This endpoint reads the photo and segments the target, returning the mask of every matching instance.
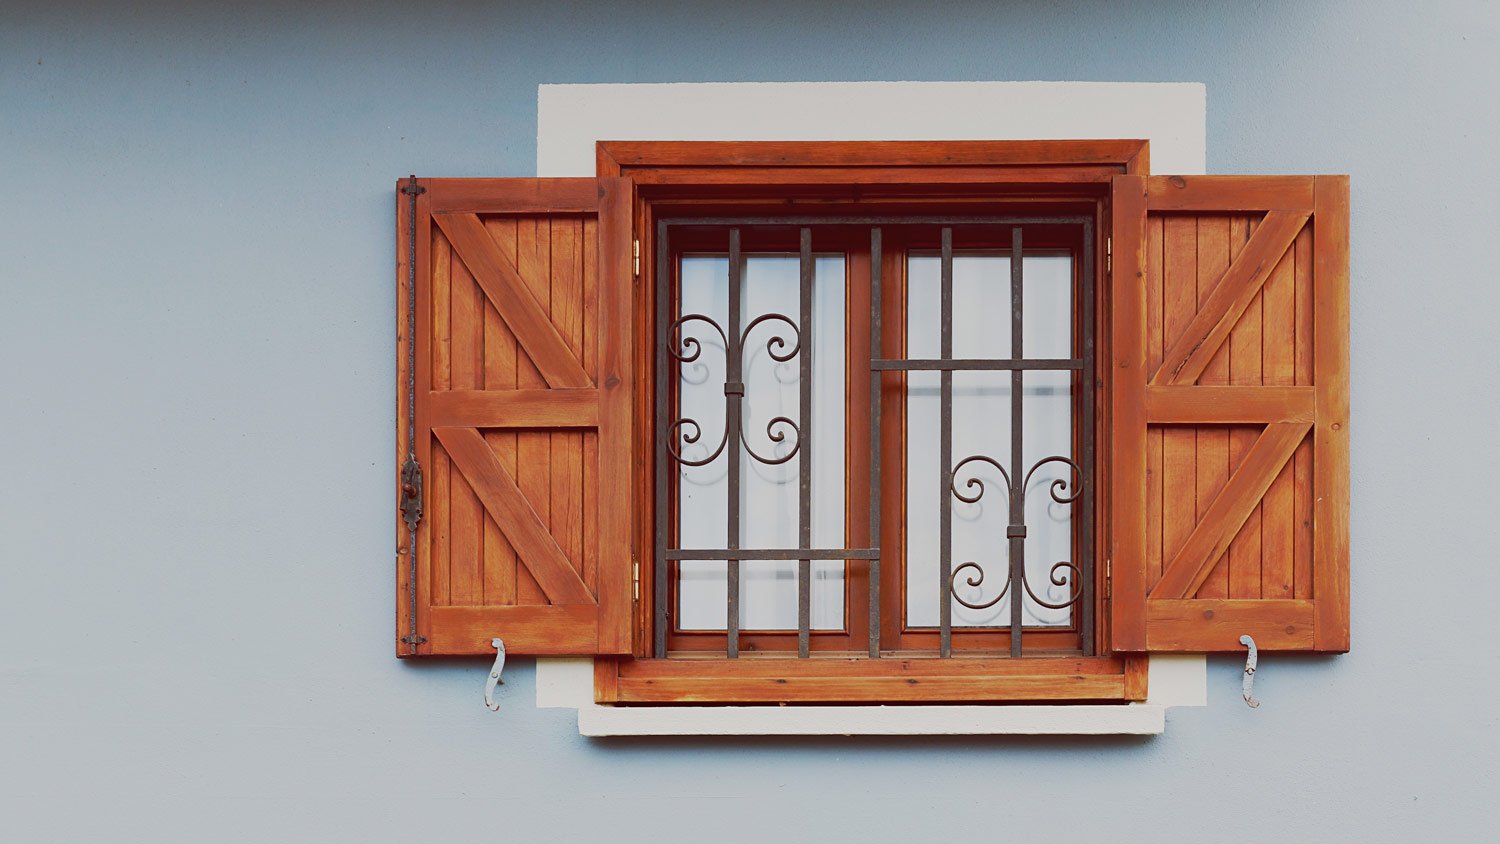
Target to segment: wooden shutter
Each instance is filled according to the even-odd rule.
[[[415,205],[415,452],[422,471],[423,507],[415,546],[415,647],[411,641],[410,558],[398,560],[398,654],[405,655],[493,654],[492,637],[503,637],[509,653],[542,655],[626,653],[630,650],[632,500],[628,490],[631,460],[632,322],[631,185],[627,179],[421,179]],[[406,458],[407,263],[410,201],[398,188],[398,299],[402,344],[398,358],[398,467]],[[408,546],[406,524],[397,519],[401,548]]]
[[[1342,652],[1348,649],[1349,470],[1348,381],[1348,177],[1121,177],[1113,182],[1111,509],[1112,631],[1116,650],[1185,651],[1242,650],[1238,637],[1248,632],[1262,649]]]

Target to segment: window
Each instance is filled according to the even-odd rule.
[[[1093,391],[1080,388],[1094,381],[1092,217],[968,216],[941,220],[895,216],[705,221],[686,217],[658,223],[660,320],[657,326],[656,496],[665,520],[657,534],[655,657],[675,652],[778,652],[886,655],[986,651],[1093,653]],[[891,341],[871,351],[870,336],[883,325]],[[871,405],[877,384],[886,408]]]
[[[618,704],[698,702],[1127,701],[1143,698],[1145,652],[1235,650],[1248,632],[1267,650],[1347,650],[1347,180],[1341,177],[1150,177],[1143,141],[985,143],[601,143],[598,179],[403,179],[398,197],[400,324],[398,654],[482,654],[501,635],[512,653],[596,655],[598,700]]]

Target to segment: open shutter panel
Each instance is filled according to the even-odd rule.
[[[416,644],[404,640],[411,633],[410,560],[399,560],[398,653],[404,655],[494,654],[490,639],[500,636],[511,654],[580,655],[630,652],[632,502],[629,493],[632,367],[630,182],[624,179],[417,179],[415,259],[415,452],[422,471],[423,510],[416,538],[415,591]],[[399,324],[406,335],[409,197],[398,192]],[[399,357],[398,464],[406,459],[406,348]],[[403,550],[408,544],[405,522],[397,526]]]
[[[1185,652],[1243,650],[1238,637],[1250,633],[1261,649],[1342,652],[1349,647],[1348,584],[1348,177],[1119,177],[1113,183],[1111,507],[1112,629],[1116,649]]]

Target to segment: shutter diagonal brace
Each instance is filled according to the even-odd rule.
[[[428,641],[417,630],[417,532],[422,513],[423,489],[421,469],[416,456],[415,410],[416,392],[415,384],[416,362],[416,271],[417,197],[426,192],[413,173],[400,190],[408,199],[406,352],[407,374],[406,433],[407,455],[401,471],[401,494],[400,509],[408,531],[407,555],[408,633],[400,640],[410,647],[410,653],[415,654],[419,645]]]

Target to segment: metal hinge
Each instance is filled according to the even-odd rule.
[[[640,261],[640,242],[638,238],[633,241],[633,277],[637,279],[640,277],[641,264]]]
[[[1106,560],[1106,600],[1112,599],[1112,558]]]
[[[632,560],[632,567],[633,600],[639,601],[640,597],[640,567],[638,561]]]
[[[415,531],[422,516],[423,506],[423,497],[422,493],[423,483],[422,472],[416,459],[409,459],[403,464],[401,476],[401,494],[400,509],[409,531]]]
[[[1112,237],[1107,237],[1106,242],[1106,272],[1112,272]]]
[[[413,173],[409,178],[409,182],[400,188],[400,192],[405,195],[412,196],[422,195],[427,191],[426,187],[417,183],[417,178]]]

